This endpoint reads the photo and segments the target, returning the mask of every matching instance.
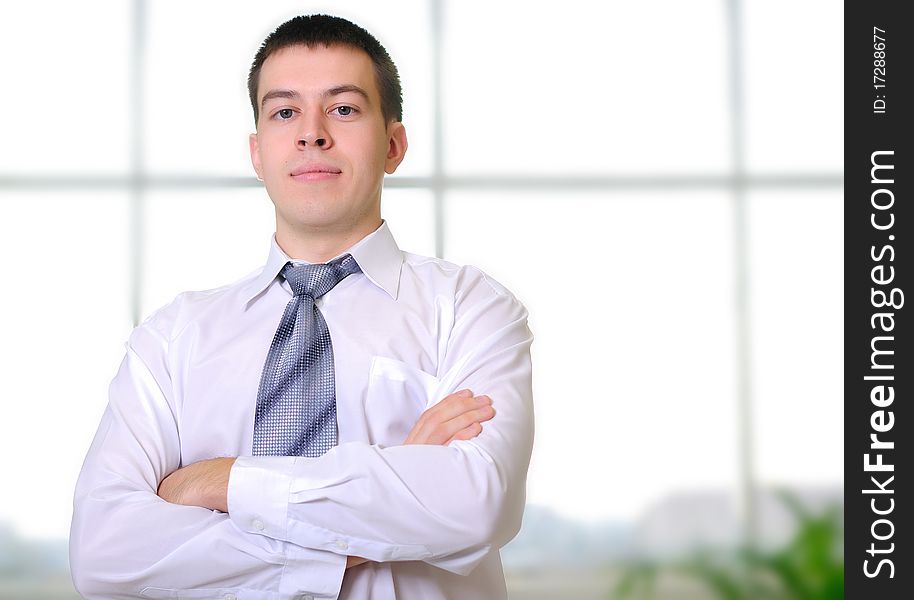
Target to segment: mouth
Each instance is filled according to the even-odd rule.
[[[311,164],[299,167],[291,172],[290,176],[294,179],[300,181],[317,181],[333,179],[341,175],[341,170],[330,165],[320,164]]]

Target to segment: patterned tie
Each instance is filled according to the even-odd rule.
[[[347,255],[326,264],[285,265],[280,273],[292,287],[294,296],[287,305],[269,350],[260,382],[254,424],[253,455],[321,456],[337,443],[337,414],[332,346],[328,326],[314,302],[347,276],[361,271],[353,256]]]

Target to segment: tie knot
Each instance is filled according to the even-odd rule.
[[[347,276],[361,271],[359,265],[351,255],[347,254],[329,263],[323,264],[302,264],[296,265],[290,262],[283,267],[281,274],[289,283],[295,296],[304,295],[316,299],[328,292]]]

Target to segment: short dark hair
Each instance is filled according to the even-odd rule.
[[[290,46],[303,45],[311,48],[318,44],[327,47],[335,45],[347,46],[364,51],[373,63],[376,83],[381,98],[381,110],[385,123],[393,120],[402,121],[402,90],[397,69],[387,51],[374,36],[364,29],[345,19],[328,15],[318,14],[297,16],[280,25],[266,38],[257,52],[251,66],[247,82],[249,95],[254,114],[255,128],[259,117],[259,108],[257,101],[260,71],[267,58],[275,52]]]

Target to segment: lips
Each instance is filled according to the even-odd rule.
[[[339,175],[341,170],[331,165],[322,163],[308,163],[298,167],[291,172],[291,177],[305,177],[303,178],[326,176]]]

